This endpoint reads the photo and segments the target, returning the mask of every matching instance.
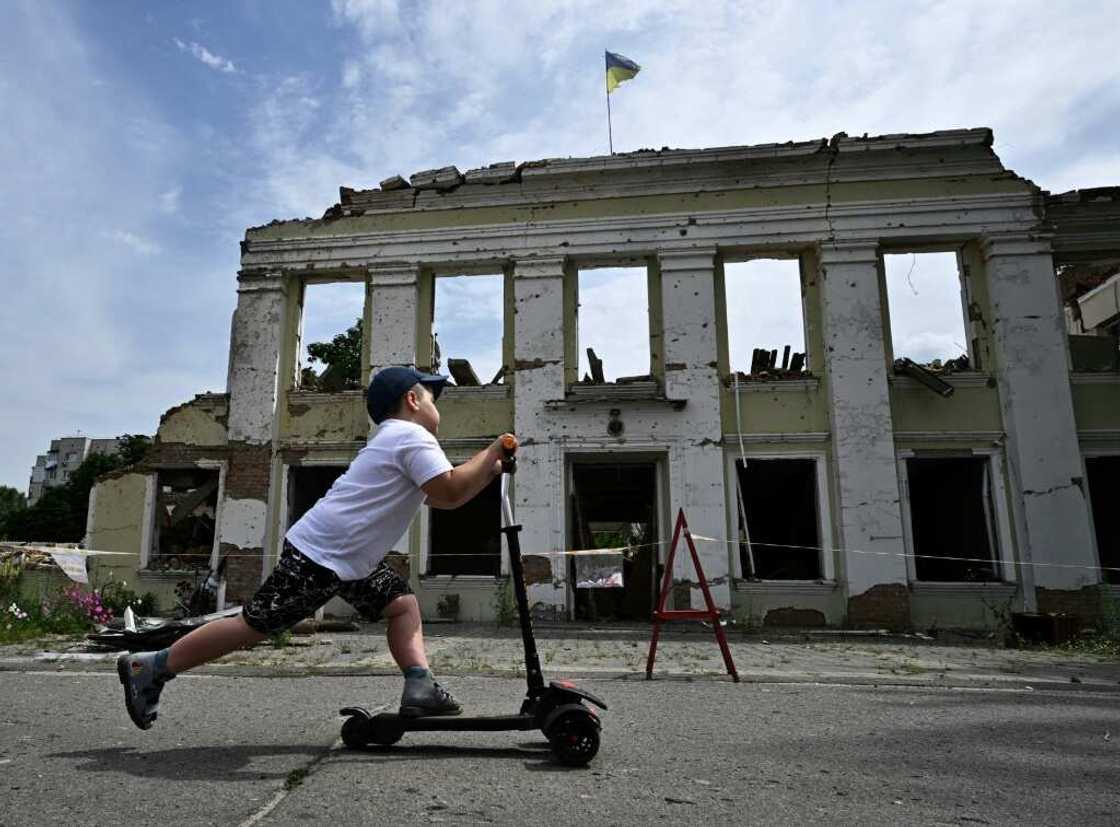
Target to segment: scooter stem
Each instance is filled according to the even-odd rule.
[[[529,698],[534,698],[544,691],[544,682],[534,636],[526,589],[518,534],[522,527],[514,522],[513,510],[509,500],[509,485],[516,468],[514,453],[516,446],[515,442],[513,446],[504,446],[506,450],[501,481],[502,525],[501,531],[505,534],[510,563],[510,575],[513,584],[525,654],[526,674]]]

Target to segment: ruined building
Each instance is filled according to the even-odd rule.
[[[302,309],[307,289],[334,280],[365,285],[361,376],[394,363],[433,368],[433,298],[440,278],[470,274],[497,276],[503,288],[502,370],[486,384],[461,362],[441,400],[441,443],[456,462],[508,429],[524,444],[514,493],[535,611],[548,616],[648,618],[677,509],[684,509],[717,602],[737,616],[765,623],[908,627],[985,626],[1004,610],[1068,611],[1092,618],[1120,581],[1120,389],[1114,320],[1097,319],[1085,360],[1070,342],[1057,274],[1078,269],[1104,277],[1120,256],[1119,198],[1106,190],[1052,196],[1002,166],[986,128],[744,147],[656,151],[496,165],[463,173],[452,167],[388,179],[376,190],[347,190],[322,219],[278,221],[245,232],[225,394],[205,394],[165,414],[146,464],[101,480],[91,504],[89,546],[136,555],[105,559],[132,583],[166,592],[182,571],[226,557],[227,600],[246,598],[276,562],[285,528],[326,490],[371,433],[362,390],[301,385]],[[426,614],[485,620],[501,613],[506,565],[499,550],[497,493],[492,489],[459,512],[423,511],[401,542],[395,563],[407,570]],[[892,254],[933,252],[955,255],[965,342],[942,363],[907,359],[893,347],[883,261]],[[588,343],[579,341],[581,274],[605,265],[642,268],[632,310],[648,318],[648,373],[607,382],[596,357],[578,368]],[[739,263],[763,258],[789,261],[800,287],[802,330],[790,335],[791,353],[756,348],[751,364],[730,362],[726,274]],[[621,590],[579,589],[574,558],[552,552],[631,543]],[[678,554],[676,605],[701,602],[687,554]],[[1092,287],[1067,289],[1073,303]]]

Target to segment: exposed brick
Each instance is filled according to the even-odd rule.
[[[272,450],[271,445],[255,445],[240,443],[231,443],[229,447],[229,460],[225,486],[226,496],[233,499],[256,499],[267,502],[271,475]]]
[[[852,627],[884,627],[896,631],[910,628],[910,592],[904,584],[895,584],[878,584],[862,594],[848,598],[848,625]]]
[[[1084,624],[1093,624],[1099,621],[1102,616],[1101,586],[1092,585],[1076,590],[1059,590],[1039,587],[1036,591],[1039,614],[1068,614],[1076,617]]]
[[[549,558],[541,555],[524,555],[522,561],[525,585],[529,585],[552,582],[552,568]]]
[[[814,609],[801,609],[793,607],[784,607],[768,611],[765,615],[763,622],[765,626],[790,627],[821,627],[827,625],[826,619],[823,613]]]
[[[257,590],[261,581],[263,559],[262,548],[244,548],[223,542],[220,546],[220,556],[230,555],[226,563],[225,573],[226,585],[226,602],[234,604],[247,602]]]

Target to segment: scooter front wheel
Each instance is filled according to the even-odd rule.
[[[383,716],[379,715],[374,717],[367,726],[367,742],[380,746],[389,746],[399,741],[404,733],[404,728],[396,717]]]
[[[368,735],[370,728],[369,719],[362,716],[354,715],[347,718],[341,729],[341,737],[345,746],[351,749],[362,749],[368,744]]]
[[[561,763],[568,766],[584,766],[594,758],[598,751],[600,743],[600,725],[590,712],[571,711],[564,714],[553,723],[546,734],[548,738],[555,758]]]

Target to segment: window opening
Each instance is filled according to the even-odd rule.
[[[289,468],[288,476],[289,482],[289,512],[288,527],[292,526],[320,499],[327,493],[334,483],[345,471],[347,465],[316,466],[293,466]]]
[[[903,366],[907,360],[929,371],[944,374],[971,369],[965,322],[965,309],[967,305],[956,253],[909,253],[883,255],[890,324],[891,345],[896,368]]]
[[[994,553],[996,549],[990,475],[991,462],[985,457],[952,457],[948,458],[912,458],[907,460],[907,475],[916,578],[920,581],[949,582],[987,582],[999,580]]]
[[[636,546],[622,558],[622,588],[581,588],[575,585],[586,571],[577,570],[576,556],[568,559],[567,574],[574,588],[576,620],[617,619],[648,621],[652,612],[658,572],[656,504],[656,463],[627,463],[617,464],[579,463],[572,466],[570,500],[571,547],[579,550]]]
[[[214,542],[219,481],[219,471],[215,469],[172,469],[157,471],[155,516],[156,522],[148,563],[148,570],[208,571]]]
[[[646,267],[615,267],[580,270],[578,274],[579,305],[578,309],[579,375],[586,384],[621,383],[651,380],[648,275]]]
[[[737,476],[745,507],[748,532],[744,532],[741,514],[739,520],[741,569],[745,577],[766,580],[816,580],[822,578],[818,508],[817,462],[813,459],[749,459],[736,461]],[[748,535],[750,544],[749,550],[745,539]]]
[[[503,337],[503,274],[436,276],[434,288],[432,334],[432,371],[450,373],[454,384],[460,386],[476,386],[503,382],[504,373],[502,345]]]
[[[1120,456],[1086,457],[1086,467],[1098,554],[1104,582],[1120,585],[1120,512],[1115,505],[1120,502]]]
[[[364,387],[361,375],[365,285],[357,282],[339,282],[335,283],[305,285],[303,299],[299,356],[299,388],[306,391],[335,392]]]
[[[724,263],[724,278],[730,370],[737,371],[742,378],[795,378],[808,372],[800,267],[799,260],[779,259],[754,259],[749,261]]]
[[[432,575],[465,575],[496,576],[500,574],[501,552],[500,515],[500,479],[494,479],[481,493],[457,509],[430,509],[430,551],[427,572]]]

